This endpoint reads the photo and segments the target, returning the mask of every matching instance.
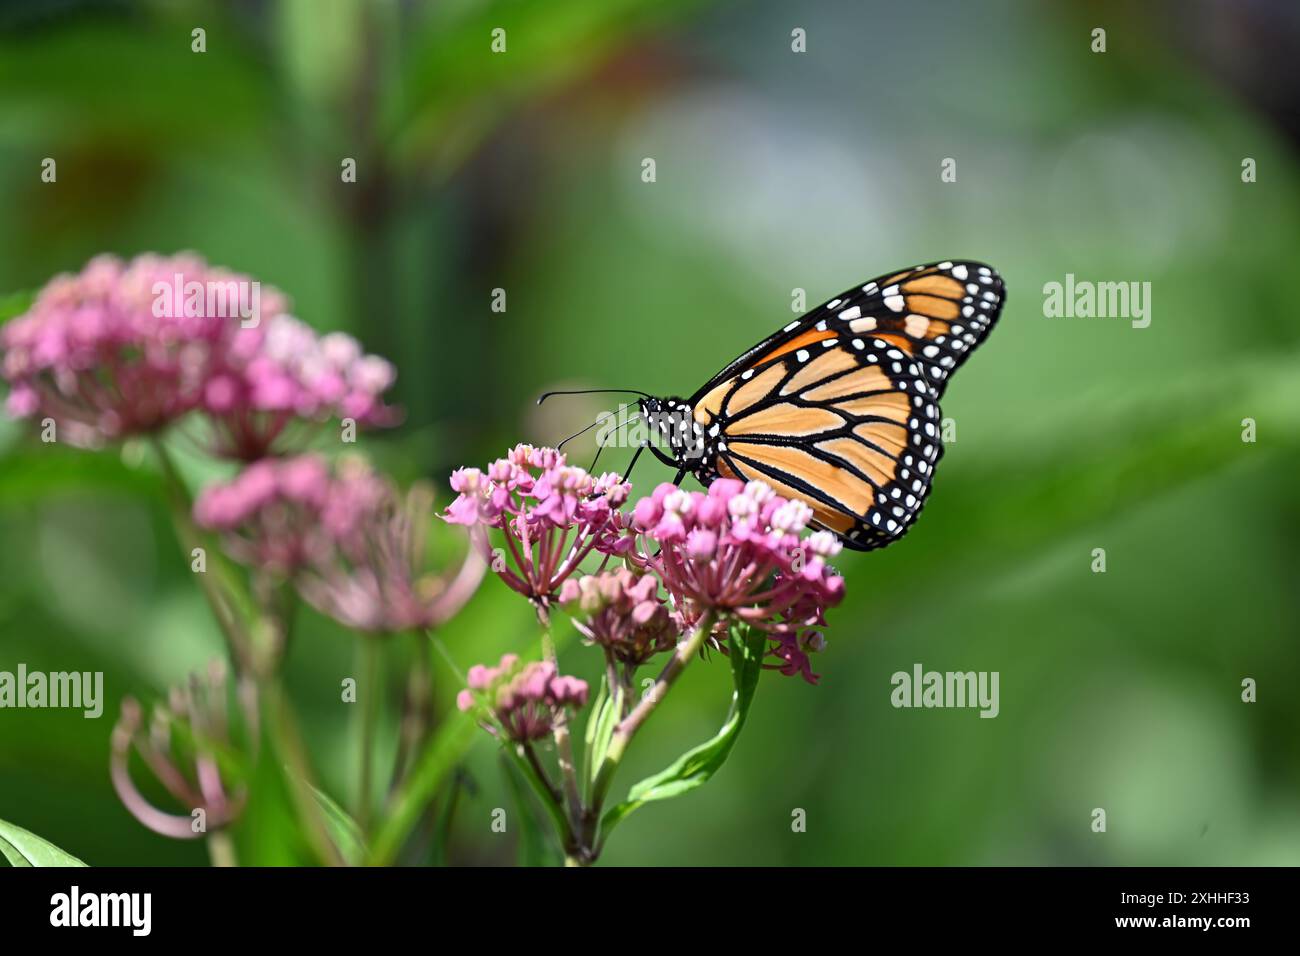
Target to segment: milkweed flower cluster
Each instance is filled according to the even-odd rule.
[[[307,438],[332,419],[340,420],[343,441],[354,441],[354,428],[394,426],[401,416],[385,397],[396,381],[395,367],[344,333],[320,334],[291,314],[285,295],[246,276],[210,265],[197,255],[146,255],[127,260],[99,255],[77,273],[58,276],[41,289],[25,313],[0,325],[0,377],[9,385],[5,408],[12,417],[54,421],[57,440],[92,449],[135,436],[152,438],[180,539],[194,560],[206,560],[204,530],[216,536],[230,557],[250,570],[251,593],[239,576],[193,567],[241,675],[234,696],[245,718],[244,756],[259,740],[251,679],[267,677],[283,661],[296,596],[357,632],[424,631],[444,623],[470,600],[487,567],[477,548],[451,569],[431,569],[425,542],[433,517],[433,492],[423,483],[404,491],[355,455],[334,461],[302,452]],[[128,810],[157,833],[187,839],[237,819],[246,797],[244,781],[228,772],[241,756],[229,730],[224,671],[213,671],[206,682],[195,679],[150,713],[128,697],[112,738],[111,781]],[[211,483],[189,507],[189,491],[161,436],[169,430],[183,433],[211,456],[237,462],[242,469],[230,480]],[[547,473],[545,521],[557,526],[586,514],[586,488],[562,470]],[[130,775],[133,750],[167,791],[189,811],[204,810],[205,827],[149,804]],[[404,744],[416,745],[430,723],[414,678],[408,689]],[[545,700],[556,706],[581,705],[587,692],[569,679],[547,679]],[[361,788],[363,812],[368,802],[368,779]]]
[[[235,328],[229,347],[214,352],[210,372],[203,391],[201,406],[213,428],[218,454],[238,460],[254,460],[272,452],[288,428],[300,423],[315,424],[331,418],[350,419],[362,426],[390,426],[400,419],[397,410],[383,403],[383,393],[395,383],[397,373],[391,363],[377,356],[363,354],[356,339],[339,331],[319,336],[310,326],[287,314],[278,314],[254,328]]]
[[[764,482],[716,479],[705,492],[690,492],[666,482],[625,510],[631,488],[619,475],[592,476],[569,465],[557,451],[520,445],[484,470],[466,468],[452,474],[452,487],[459,495],[443,516],[450,522],[501,533],[514,564],[493,567],[509,587],[531,598],[549,636],[548,606],[558,604],[588,644],[602,649],[606,664],[600,697],[586,719],[582,771],[569,743],[567,710],[586,706],[587,685],[560,676],[552,644],[545,662],[524,665],[508,654],[497,667],[473,667],[457,703],[462,710],[480,712],[484,728],[521,747],[515,757],[548,805],[568,862],[585,865],[600,856],[607,819],[615,822],[642,798],[631,797],[607,816],[602,813],[610,784],[631,740],[695,656],[709,646],[743,657],[735,662],[737,707],[742,677],[757,664],[816,683],[809,655],[824,649],[825,611],[843,600],[844,582],[828,563],[842,547],[830,531],[807,532],[814,513],[805,502],[784,499]],[[533,743],[553,734],[561,786],[554,784]],[[700,772],[686,757],[655,778],[667,794],[676,775]],[[657,678],[637,693],[637,670],[662,654],[667,658]],[[577,565],[589,556],[594,567],[582,574]]]
[[[280,577],[290,577],[303,567],[323,560],[330,551],[331,537],[319,519],[329,497],[333,479],[326,461],[315,455],[304,455],[289,459],[266,459],[247,466],[232,481],[209,484],[196,499],[193,514],[198,526],[221,533],[224,549],[239,562]]]
[[[767,632],[781,672],[816,682],[807,653],[823,648],[824,611],[842,601],[845,583],[826,561],[840,552],[840,543],[828,530],[801,537],[813,515],[806,503],[780,498],[766,483],[718,479],[704,493],[686,491],[668,483],[660,484],[650,496],[637,501],[629,533],[635,544],[624,552],[632,564],[659,577],[686,621],[696,620],[707,610],[722,620],[735,619]]]
[[[392,632],[435,627],[454,615],[473,594],[486,568],[478,552],[471,552],[455,572],[434,573],[425,568],[425,538],[432,512],[432,493],[421,484],[403,494],[361,458],[343,458],[333,469],[319,456],[305,455],[289,459],[266,459],[247,467],[230,482],[209,485],[195,502],[194,517],[199,526],[222,534],[225,550],[237,560],[264,573],[291,579],[304,600],[347,626],[367,632]]]
[[[467,674],[468,687],[457,696],[458,709],[468,712],[481,711],[494,722],[485,722],[484,726],[495,734],[499,727],[505,738],[516,743],[529,743],[548,737],[568,709],[579,709],[587,705],[588,683],[575,677],[558,675],[556,666],[549,662],[521,663],[517,655],[505,654],[495,668],[476,664]]]
[[[681,624],[670,614],[667,604],[658,596],[659,582],[653,574],[638,574],[626,568],[565,580],[559,596],[562,608],[572,617],[579,632],[589,641],[603,648],[612,660],[634,669],[648,662],[651,658],[676,646]]]
[[[258,737],[259,715],[255,689],[251,681],[239,678],[232,689],[223,665],[216,661],[204,676],[193,675],[187,684],[172,688],[166,704],[154,707],[146,725],[145,711],[134,698],[126,697],[111,738],[110,776],[119,798],[136,819],[156,833],[178,839],[194,839],[231,824],[241,813],[248,795],[243,779],[233,779],[230,769],[219,763],[217,754],[239,741],[245,742],[253,755]],[[184,812],[178,815],[157,808],[144,796],[130,774],[130,758],[133,750]],[[231,721],[232,701],[240,720]]]
[[[564,455],[555,450],[520,444],[484,469],[462,468],[453,473],[449,484],[459,494],[443,515],[448,522],[472,528],[502,532],[509,561],[493,561],[493,569],[508,586],[544,607],[556,598],[563,582],[580,568],[581,562],[595,550],[610,546],[615,536],[611,518],[626,501],[631,487],[614,472],[594,477],[584,470],[568,464]],[[487,547],[486,537],[478,539]]]
[[[827,562],[842,550],[833,533],[822,530],[803,536],[814,513],[803,501],[783,499],[762,481],[715,480],[706,492],[691,492],[665,482],[625,512],[631,486],[613,473],[594,478],[552,449],[520,445],[484,470],[465,467],[452,474],[451,486],[459,495],[443,515],[449,522],[503,532],[510,562],[496,561],[493,568],[509,587],[537,601],[563,603],[588,641],[601,645],[619,662],[638,666],[672,645],[707,612],[720,632],[733,620],[757,627],[770,637],[771,667],[816,683],[809,655],[824,648],[825,611],[841,602],[845,583]],[[625,563],[631,570],[575,579],[579,564],[593,552]],[[668,600],[657,597],[662,584]]]
[[[214,453],[248,462],[275,452],[281,435],[293,424],[318,423],[331,417],[350,418],[363,426],[393,425],[399,416],[381,397],[396,379],[392,365],[379,357],[363,355],[355,340],[338,332],[322,337],[289,314],[285,295],[244,275],[213,267],[195,255],[161,256],[147,253],[127,262],[112,256],[95,257],[80,273],[56,277],[41,290],[28,311],[0,327],[0,372],[11,386],[6,406],[11,417],[52,417],[71,443],[91,448],[129,436],[154,433],[194,412],[211,424]],[[240,308],[256,300],[255,314],[245,318]],[[194,296],[174,294],[176,289],[195,289]]]

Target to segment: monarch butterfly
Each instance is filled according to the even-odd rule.
[[[942,261],[889,274],[840,294],[755,345],[721,370],[689,398],[644,396],[637,401],[638,413],[651,432],[667,442],[667,452],[652,441],[646,445],[662,462],[677,469],[677,483],[690,472],[705,486],[720,477],[764,481],[783,497],[803,500],[812,508],[816,525],[834,532],[849,549],[872,550],[895,542],[907,531],[923,506],[942,450],[939,403],[950,376],[985,338],[999,316],[1005,297],[1003,280],[991,267],[975,261]]]

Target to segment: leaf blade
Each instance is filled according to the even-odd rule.
[[[645,804],[678,796],[702,786],[718,771],[728,758],[743,727],[762,671],[762,661],[766,646],[766,635],[761,631],[735,624],[729,633],[728,640],[734,687],[732,704],[721,729],[713,737],[683,754],[665,769],[632,785],[626,800],[607,811],[601,822],[602,842],[617,824]]]
[[[0,852],[14,867],[86,867],[87,864],[51,843],[23,828],[0,819]]]

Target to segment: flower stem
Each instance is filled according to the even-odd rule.
[[[358,823],[364,830],[369,823],[373,764],[373,747],[378,710],[380,659],[381,648],[378,640],[366,636],[361,642],[361,692],[363,696],[360,725],[360,755],[358,771]]]
[[[430,643],[438,640],[431,635],[428,640],[417,631],[414,635],[414,657],[407,683],[401,718],[398,750],[389,787],[389,797],[396,791],[405,778],[412,757],[419,750],[428,734],[432,721],[431,705],[432,677]]]
[[[705,611],[689,638],[678,646],[662,671],[654,687],[615,728],[592,787],[592,804],[583,820],[582,841],[593,860],[598,852],[596,844],[601,810],[605,797],[622,758],[632,738],[661,702],[687,665],[700,651],[712,630],[716,615],[711,611]]]
[[[229,834],[223,830],[218,830],[210,833],[206,841],[212,866],[217,867],[238,867],[234,846]]]
[[[579,831],[584,814],[584,808],[579,787],[571,739],[566,718],[562,717],[555,722],[553,731],[570,825],[575,833]],[[537,605],[537,616],[542,629],[542,647],[544,659],[554,665],[558,674],[558,659],[552,634],[549,610],[543,602]]]
[[[308,842],[321,860],[328,865],[335,866],[346,864],[330,837],[319,804],[311,792],[312,774],[304,743],[289,703],[279,683],[273,678],[267,678],[259,684],[259,694],[266,716],[266,731],[277,761],[283,764],[290,794]]]
[[[192,555],[196,548],[206,553],[205,543],[191,517],[192,500],[188,490],[162,440],[156,436],[151,441],[161,469],[174,527],[183,548]],[[232,608],[229,594],[205,571],[196,573],[201,589],[230,648],[232,657],[245,674],[252,669],[253,657],[247,632]]]

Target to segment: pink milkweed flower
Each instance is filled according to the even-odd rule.
[[[240,563],[285,579],[307,566],[327,559],[332,549],[332,538],[320,519],[331,493],[333,479],[328,464],[317,455],[304,455],[289,459],[264,459],[245,468],[232,481],[207,485],[196,499],[192,513],[198,526],[220,533],[224,550]]]
[[[686,491],[665,482],[635,504],[630,533],[636,546],[623,551],[632,563],[657,575],[672,597],[678,613],[688,624],[708,611],[724,621],[732,618],[766,631],[772,642],[770,651],[781,663],[770,665],[815,683],[807,654],[823,645],[820,636],[812,637],[810,629],[824,625],[824,611],[843,600],[844,581],[826,562],[842,548],[835,535],[823,530],[801,538],[813,513],[802,501],[781,499],[765,482],[718,479],[703,493]]]
[[[231,482],[208,486],[195,502],[194,517],[199,526],[219,532],[229,555],[262,573],[292,580],[303,600],[349,627],[373,633],[428,629],[440,625],[458,612],[474,593],[485,572],[485,562],[474,548],[455,571],[435,572],[426,568],[425,540],[432,515],[432,491],[418,484],[404,494],[360,458],[346,457],[333,470],[317,456],[305,455],[287,459],[267,459],[248,466]]]
[[[0,327],[0,373],[11,385],[6,407],[11,417],[51,417],[71,443],[92,448],[127,436],[153,433],[197,410],[212,424],[214,453],[246,462],[286,450],[284,436],[298,424],[317,425],[331,417],[353,419],[360,427],[393,425],[401,416],[381,398],[396,378],[393,366],[379,357],[363,355],[354,339],[337,332],[322,337],[287,313],[289,304],[284,294],[249,277],[211,266],[194,254],[167,256],[144,254],[126,263],[112,256],[97,256],[79,274],[57,276],[41,290],[28,312]]]
[[[147,728],[144,710],[134,698],[126,697],[111,738],[110,777],[121,801],[136,819],[156,833],[178,839],[195,839],[231,824],[241,813],[247,797],[246,781],[217,759],[220,753],[238,753],[243,746],[250,770],[256,756],[259,714],[255,686],[251,680],[240,678],[230,691],[224,665],[214,661],[205,677],[192,676],[187,684],[171,689],[166,706],[155,706]],[[132,749],[184,812],[176,815],[157,808],[144,797],[131,776],[129,764]],[[229,718],[231,696],[239,712],[240,722],[233,725]],[[195,810],[203,810],[203,828],[196,827]],[[184,731],[173,737],[176,726]]]
[[[575,677],[559,675],[554,663],[537,661],[522,666],[516,654],[505,654],[497,667],[473,666],[467,674],[467,688],[459,693],[456,704],[461,711],[483,710],[493,718],[508,740],[518,743],[529,743],[549,736],[567,709],[580,709],[586,705],[588,697],[588,683]],[[485,722],[484,727],[494,734],[498,730],[492,723]]]
[[[624,567],[612,571],[565,580],[558,597],[563,608],[587,640],[603,648],[611,659],[633,670],[659,653],[673,649],[677,644],[679,629],[666,604],[658,596],[659,581],[651,574],[637,574]]]
[[[530,598],[543,612],[556,597],[563,582],[577,570],[584,558],[610,538],[613,516],[627,499],[631,486],[613,472],[594,477],[579,467],[568,465],[564,455],[552,449],[520,444],[482,470],[464,467],[451,474],[451,488],[459,494],[443,515],[448,522],[482,530],[493,529],[503,533],[509,560],[492,559],[493,570],[514,590]],[[484,535],[477,539],[487,556],[488,541]]]
[[[249,278],[210,266],[191,253],[166,257],[146,253],[127,263],[108,255],[93,258],[80,273],[55,277],[41,290],[27,312],[0,327],[0,372],[12,387],[7,407],[13,417],[52,417],[72,444],[92,447],[127,436],[155,432],[194,409],[203,399],[215,355],[240,325],[240,314],[224,315],[202,295],[193,301],[174,302],[171,290],[177,285],[219,290],[228,305],[227,292],[251,287]],[[286,308],[286,300],[276,289],[259,287],[260,312],[273,316]]]
[[[383,394],[396,382],[396,368],[378,356],[363,354],[355,338],[336,331],[320,337],[310,326],[287,314],[276,314],[254,328],[234,328],[225,347],[214,351],[198,406],[212,426],[216,455],[250,462],[295,445],[295,435],[305,427],[318,427],[329,419],[350,419],[361,427],[387,427],[400,422],[400,411],[384,403]]]

